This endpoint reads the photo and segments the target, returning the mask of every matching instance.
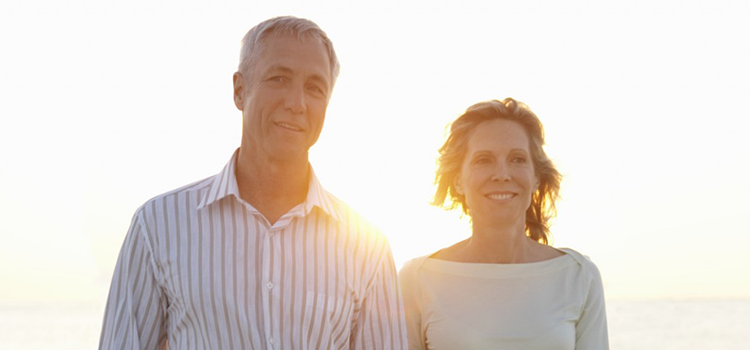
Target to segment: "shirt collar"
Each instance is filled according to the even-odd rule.
[[[328,215],[338,221],[343,221],[344,216],[342,211],[344,210],[335,198],[323,188],[310,165],[310,175],[307,196],[304,202],[292,209],[290,213],[300,215],[307,215],[312,211],[314,207],[318,207]],[[214,176],[207,191],[203,196],[197,208],[198,209],[208,206],[218,201],[227,196],[234,195],[236,199],[241,200],[238,188],[235,170],[239,149],[237,149],[224,167],[221,172]]]
[[[303,204],[304,208],[304,215],[308,215],[314,207],[318,207],[331,217],[338,221],[343,221],[344,218],[342,205],[338,201],[337,199],[323,188],[311,165],[310,168],[310,178],[308,188],[307,198]]]

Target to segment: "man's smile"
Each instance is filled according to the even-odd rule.
[[[275,122],[274,124],[280,127],[287,129],[291,131],[300,132],[304,130],[300,127],[296,125],[284,122]]]

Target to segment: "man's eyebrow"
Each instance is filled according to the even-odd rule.
[[[270,74],[274,73],[279,72],[290,74],[294,74],[294,70],[286,66],[275,64],[277,65],[272,65],[267,69],[266,74]],[[326,85],[327,88],[330,85],[327,79],[321,74],[313,73],[310,77],[311,81],[312,80],[318,81]]]
[[[285,66],[279,65],[273,65],[268,68],[267,72],[275,72],[280,71],[286,73],[293,73],[294,71],[290,68]]]

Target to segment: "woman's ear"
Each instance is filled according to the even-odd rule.
[[[453,186],[458,194],[463,196],[464,194],[463,187],[462,189],[461,182],[461,174],[459,173],[454,177]]]

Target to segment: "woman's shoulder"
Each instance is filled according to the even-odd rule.
[[[573,249],[569,248],[555,248],[565,253],[578,263],[577,264],[585,274],[592,276],[596,278],[600,278],[600,274],[598,268],[588,255],[585,255]]]
[[[405,298],[409,298],[420,295],[421,286],[419,272],[420,268],[429,257],[429,255],[425,255],[406,261],[403,265],[398,274],[399,284]]]
[[[417,257],[416,257],[409,260],[404,263],[399,273],[400,274],[416,274],[421,267],[424,263],[432,254],[429,254]]]
[[[455,250],[462,244],[466,242],[464,240],[453,245],[438,250],[425,255],[416,257],[409,260],[405,262],[401,270],[400,269],[401,273],[405,272],[410,273],[416,273],[424,264],[428,259],[433,258],[443,260],[449,260],[447,261],[455,260],[454,258]]]

